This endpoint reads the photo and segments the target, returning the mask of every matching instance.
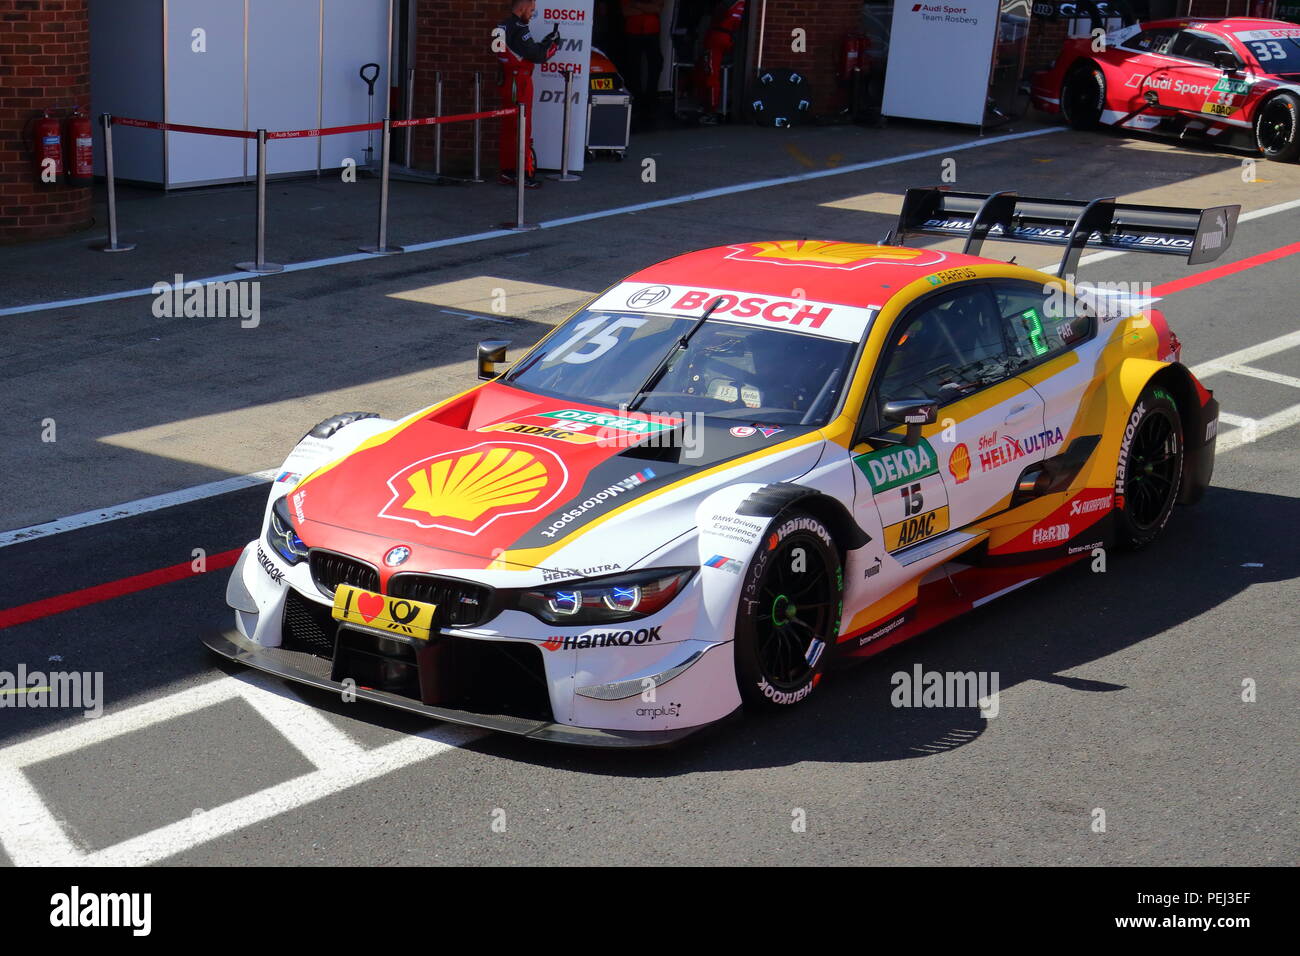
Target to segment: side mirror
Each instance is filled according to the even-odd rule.
[[[482,380],[490,380],[495,378],[498,374],[495,368],[495,364],[506,362],[507,349],[511,343],[507,340],[485,340],[479,342],[477,349],[478,378]]]
[[[910,446],[915,446],[920,443],[922,426],[935,423],[937,419],[938,406],[934,401],[927,399],[906,399],[885,402],[881,415],[886,422],[907,425],[907,431],[903,444]]]
[[[1212,64],[1223,72],[1231,74],[1241,71],[1241,64],[1237,57],[1232,52],[1225,50],[1217,50],[1212,53]]]

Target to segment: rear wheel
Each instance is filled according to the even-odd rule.
[[[1268,100],[1257,113],[1255,121],[1255,138],[1258,149],[1265,158],[1282,162],[1289,162],[1300,158],[1300,98],[1291,93],[1283,92]]]
[[[1141,548],[1157,538],[1165,526],[1174,508],[1182,478],[1184,455],[1181,419],[1173,396],[1159,387],[1147,387],[1134,406],[1126,423],[1117,465],[1115,510],[1118,543],[1131,549]]]
[[[735,647],[737,677],[742,697],[751,704],[768,708],[794,705],[808,697],[820,681],[829,651],[838,633],[842,608],[843,578],[840,558],[828,529],[820,520],[802,511],[788,511],[773,521],[745,573],[737,615]]]
[[[1062,88],[1061,106],[1064,117],[1073,128],[1081,130],[1096,129],[1100,124],[1105,102],[1106,91],[1105,78],[1099,67],[1090,63],[1075,68],[1067,76]]]

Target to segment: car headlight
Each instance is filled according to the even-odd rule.
[[[287,496],[278,499],[272,506],[266,536],[267,543],[280,557],[290,565],[295,565],[308,557],[308,548],[298,536],[294,527],[289,509]]]
[[[658,568],[601,578],[581,580],[556,586],[520,591],[516,607],[550,623],[573,626],[634,620],[657,613],[665,607],[681,592],[697,569],[691,568]]]

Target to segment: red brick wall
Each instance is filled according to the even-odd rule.
[[[473,100],[472,75],[477,70],[483,74],[483,109],[493,109],[500,105],[496,86],[497,60],[490,47],[492,29],[508,15],[508,4],[503,0],[417,0],[416,18],[415,89],[415,115],[422,116],[434,115],[435,73],[441,69],[443,76],[443,114],[471,112]],[[443,172],[454,174],[468,172],[472,163],[472,126],[466,122],[443,126]],[[500,119],[482,122],[482,166],[485,174],[495,171]],[[415,133],[414,162],[418,167],[431,168],[433,161],[433,128],[422,128]]]
[[[788,68],[798,71],[812,87],[812,112],[820,114],[836,111],[845,105],[845,93],[834,75],[844,34],[861,31],[861,0],[821,0],[815,3],[804,0],[770,0],[767,9],[762,61],[764,67]],[[794,29],[803,29],[806,35],[805,52],[799,53],[791,50]]]
[[[61,235],[90,225],[92,217],[92,188],[38,184],[30,134],[31,122],[47,107],[55,116],[64,117],[76,106],[89,107],[89,43],[87,0],[0,0],[0,243]]]
[[[1051,19],[1035,16],[1030,20],[1026,52],[1025,75],[1030,75],[1035,72],[1049,69],[1055,61],[1067,36],[1068,30],[1068,21],[1063,19]]]

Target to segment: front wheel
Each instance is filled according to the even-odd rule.
[[[1117,464],[1115,513],[1117,522],[1117,540],[1121,545],[1134,550],[1145,546],[1157,538],[1164,528],[1173,510],[1181,484],[1184,461],[1184,447],[1180,414],[1172,395],[1163,389],[1149,386],[1139,398],[1126,422]]]
[[[735,642],[736,671],[742,697],[750,704],[767,708],[790,706],[807,698],[820,681],[829,651],[838,634],[842,610],[843,574],[839,553],[827,527],[818,519],[803,511],[788,511],[774,519],[745,573],[737,615]]]
[[[1106,93],[1105,77],[1099,67],[1093,63],[1075,68],[1066,78],[1061,91],[1061,109],[1066,120],[1075,130],[1091,130],[1099,127],[1105,105]]]
[[[1268,100],[1258,112],[1255,122],[1255,136],[1257,148],[1266,159],[1282,162],[1289,162],[1300,158],[1300,98],[1291,93],[1283,92]]]

